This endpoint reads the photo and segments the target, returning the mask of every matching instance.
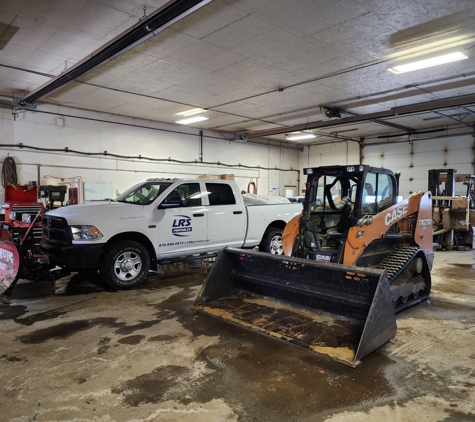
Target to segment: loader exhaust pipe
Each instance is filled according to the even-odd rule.
[[[220,252],[192,308],[194,310],[232,323],[242,327],[303,348],[311,352],[353,367],[357,366],[363,358],[394,337],[397,329],[388,278],[385,270],[366,269],[292,257],[287,257],[240,249],[226,248]]]

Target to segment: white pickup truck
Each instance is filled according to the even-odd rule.
[[[43,220],[43,239],[40,244],[46,262],[70,271],[91,272],[99,270],[111,287],[122,289],[136,286],[143,280],[150,269],[157,270],[160,264],[204,256],[228,246],[247,248],[258,246],[261,251],[282,254],[281,235],[287,222],[302,211],[302,203],[289,203],[245,206],[237,184],[232,181],[209,179],[179,180],[163,179],[150,179],[129,189],[113,201],[107,203],[78,205],[60,208],[47,213]]]

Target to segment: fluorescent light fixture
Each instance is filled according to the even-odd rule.
[[[469,58],[464,53],[460,52],[455,52],[425,59],[420,60],[413,62],[395,66],[387,69],[393,73],[398,74],[412,71],[430,67],[453,62]]]
[[[294,133],[296,134],[291,134],[291,135],[286,137],[287,140],[301,140],[315,138],[316,136],[315,134],[309,133]]]
[[[187,117],[185,116],[190,116],[202,113],[202,112],[206,110],[202,108],[196,108],[188,110],[174,114],[178,116],[182,116]]]
[[[183,119],[177,120],[176,123],[179,124],[183,124],[185,125],[195,123],[201,121],[208,120],[209,118],[208,116],[204,115],[199,115],[191,117],[190,117]]]

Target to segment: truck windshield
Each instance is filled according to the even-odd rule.
[[[132,187],[119,196],[114,200],[117,202],[121,202],[142,205],[147,205],[154,201],[161,193],[171,185],[171,182],[149,181],[150,182],[141,183]]]

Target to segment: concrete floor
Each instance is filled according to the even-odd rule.
[[[381,349],[364,359],[362,365],[354,369],[318,357],[301,350],[190,311],[191,306],[205,276],[204,270],[200,270],[150,277],[144,285],[132,291],[110,292],[77,276],[55,283],[21,283],[14,292],[11,306],[0,304],[0,421],[7,421],[226,421],[363,421],[367,422],[386,421],[475,421],[475,254],[470,252],[436,252],[432,300],[397,315],[398,332],[396,337]]]

